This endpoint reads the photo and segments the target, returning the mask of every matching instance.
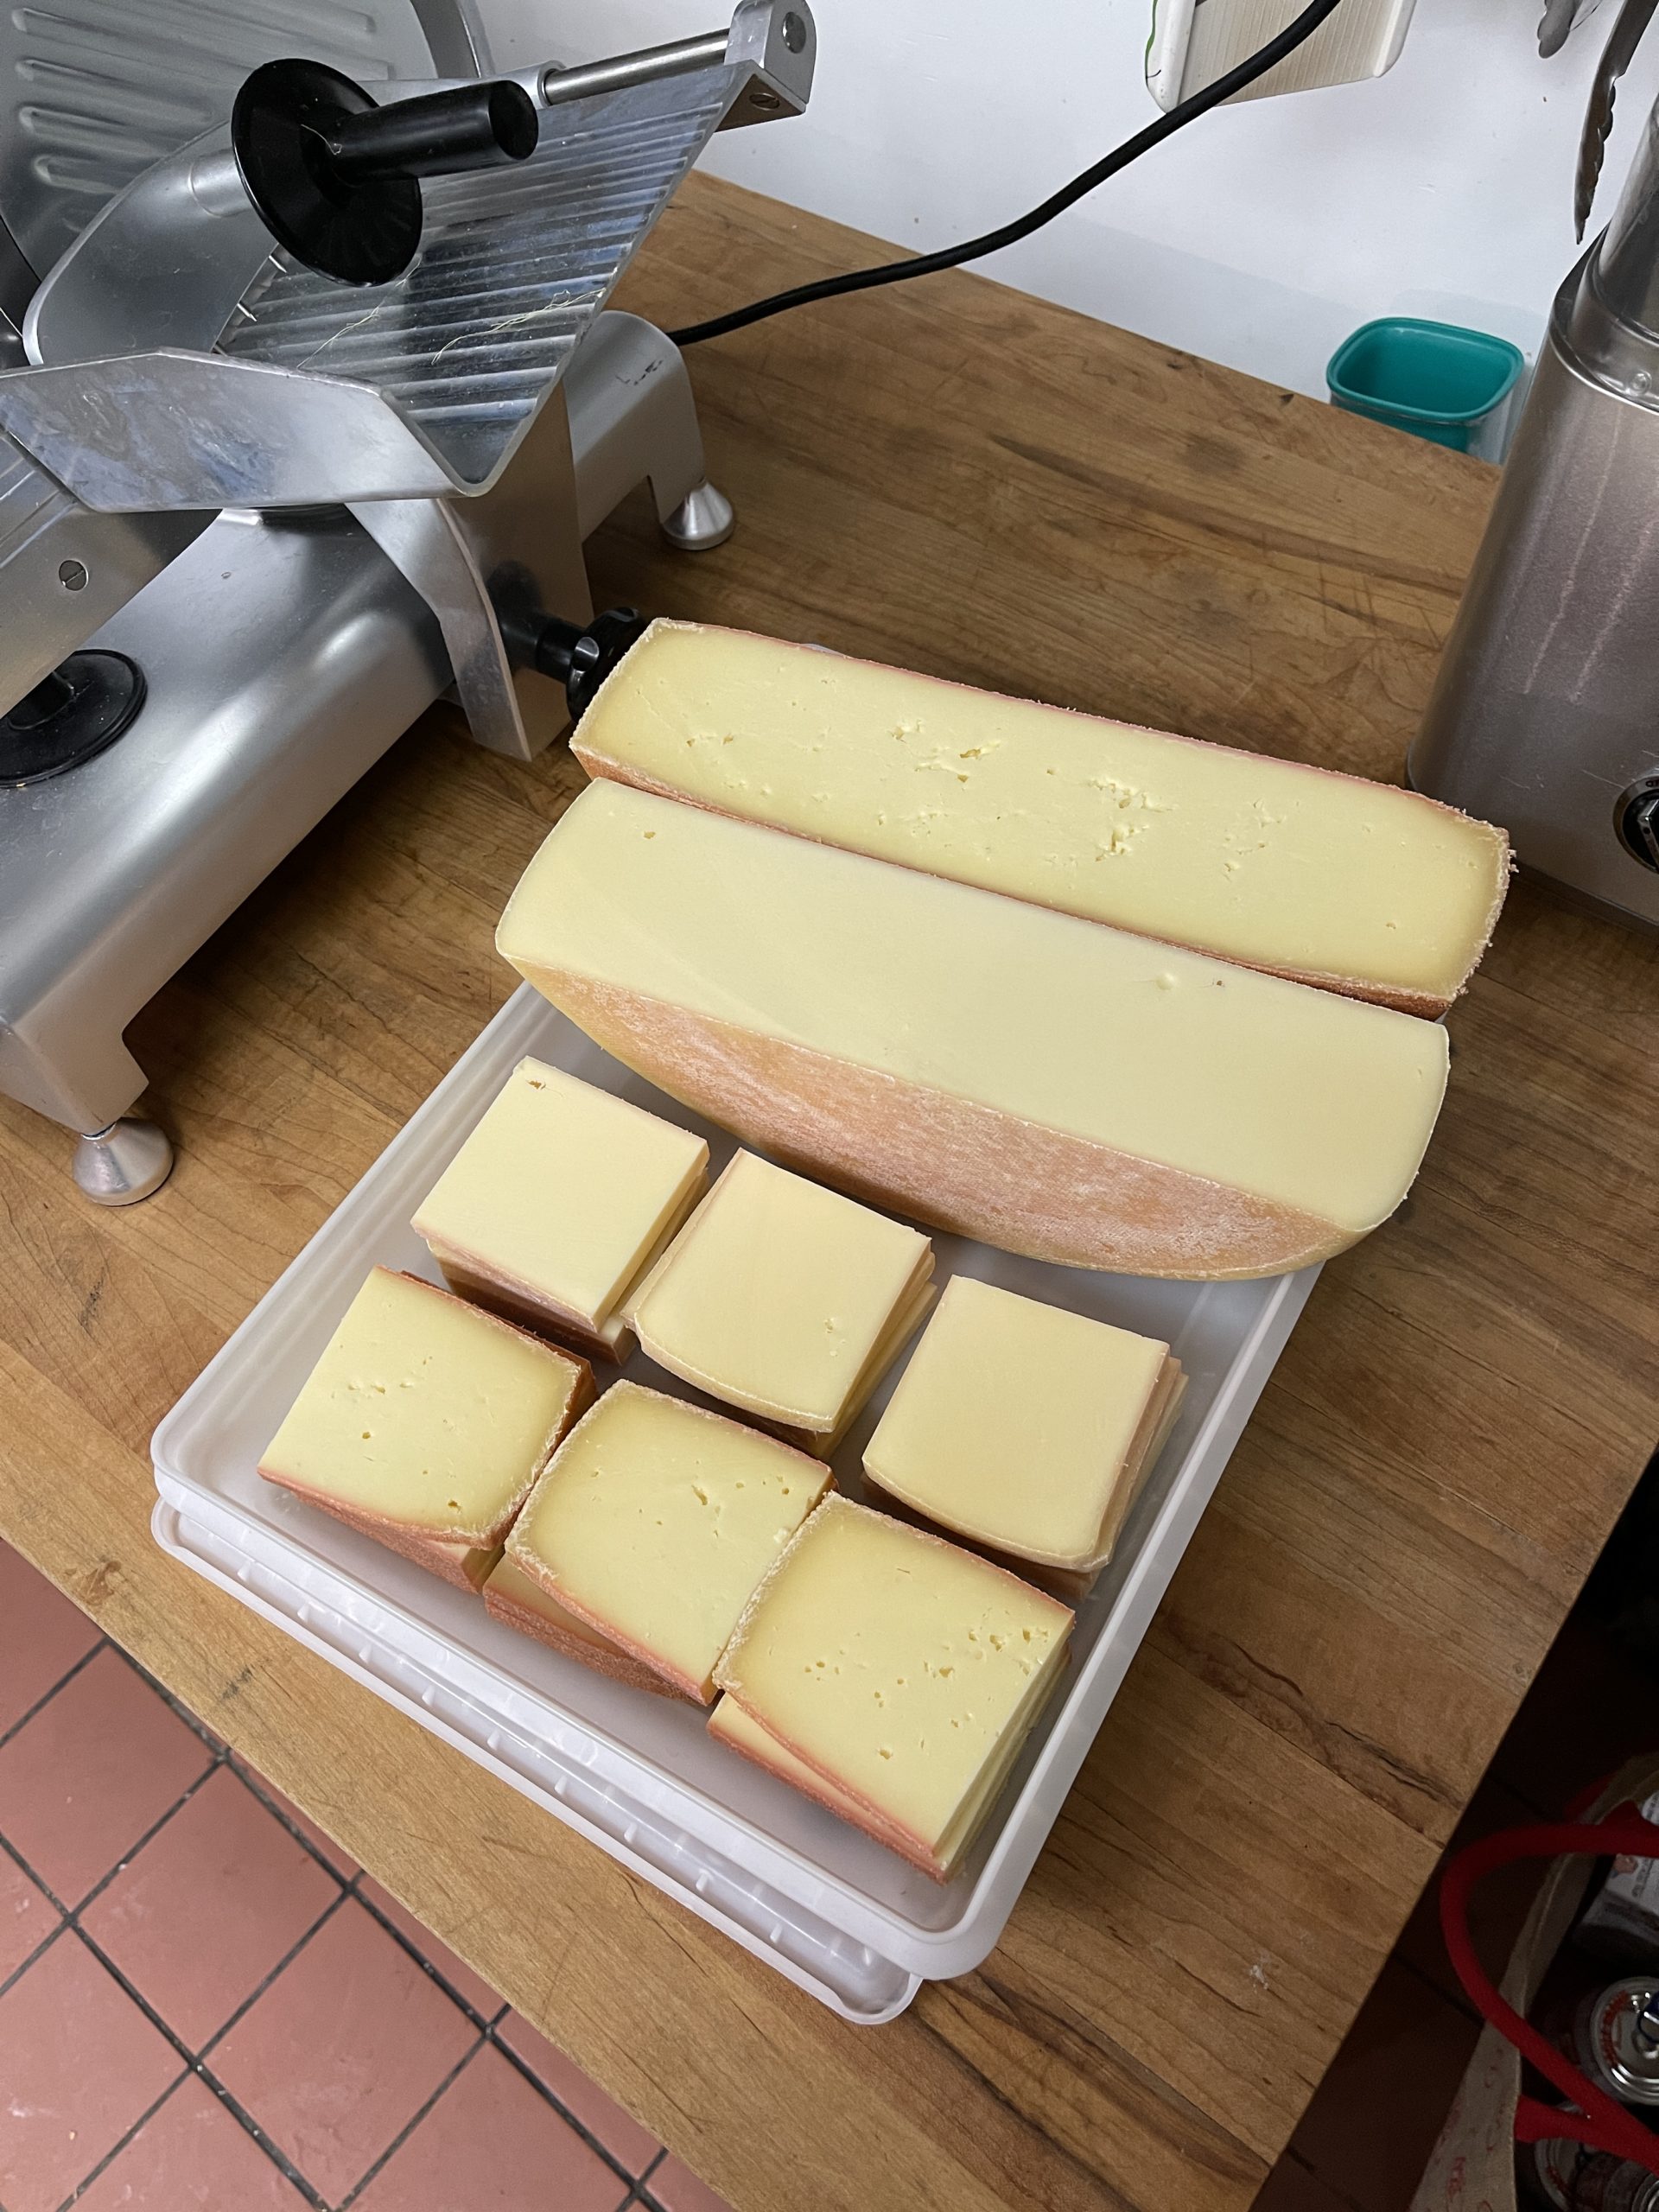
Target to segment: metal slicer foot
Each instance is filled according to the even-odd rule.
[[[84,1196],[99,1205],[118,1206],[137,1203],[153,1194],[166,1181],[174,1164],[174,1149],[168,1138],[156,1124],[142,1119],[122,1118],[101,1130],[79,1136],[72,1167],[75,1184]]]
[[[706,481],[696,486],[662,523],[664,536],[677,549],[690,551],[709,550],[726,542],[735,526],[732,505],[719,490]]]

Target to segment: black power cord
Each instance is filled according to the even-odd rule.
[[[1312,0],[1309,5],[1270,41],[1226,73],[1178,105],[1071,181],[1033,209],[995,230],[949,248],[798,286],[669,334],[674,343],[683,347],[731,333],[791,308],[947,270],[1018,242],[1035,232],[1178,130],[1259,79],[1306,41],[1332,13],[1341,0]]]

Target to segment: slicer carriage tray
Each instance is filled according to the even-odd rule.
[[[963,1272],[1169,1342],[1189,1377],[1179,1421],[1128,1520],[1115,1557],[1079,1611],[1066,1680],[1031,1738],[969,1859],[944,1886],[709,1738],[699,1710],[613,1683],[490,1618],[480,1603],[258,1477],[257,1459],[373,1262],[440,1279],[409,1219],[521,1057],[531,1053],[707,1137],[717,1174],[734,1142],[613,1060],[526,986],[518,990],[294,1262],[155,1433],[156,1535],[163,1547],[568,1823],[849,2019],[874,2024],[901,2012],[921,1981],[969,1972],[992,1949],[1232,1449],[1310,1291],[1318,1269],[1258,1281],[1192,1284],[1093,1274],[1016,1259],[983,1245],[936,1233],[937,1283]],[[904,1361],[899,1361],[834,1457],[837,1484],[857,1497],[861,1452]],[[623,1372],[666,1392],[696,1395],[637,1353]]]

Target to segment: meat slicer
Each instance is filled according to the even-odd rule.
[[[471,0],[377,0],[372,10],[320,9],[302,0],[80,0],[72,11],[12,10],[0,22],[0,1090],[76,1133],[75,1181],[99,1203],[126,1204],[158,1188],[172,1161],[165,1134],[126,1113],[145,1085],[122,1032],[144,1001],[426,707],[452,686],[480,746],[525,760],[548,744],[632,632],[620,611],[594,620],[582,541],[627,492],[647,480],[666,537],[690,552],[722,542],[732,511],[706,479],[696,412],[680,354],[659,330],[604,305],[623,269],[715,130],[800,112],[810,91],[815,35],[806,0],[741,0],[727,29],[605,61],[493,77]]]

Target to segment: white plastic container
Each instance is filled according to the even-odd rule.
[[[964,1272],[1171,1342],[1190,1379],[1179,1421],[1073,1632],[1069,1681],[1033,1734],[969,1859],[948,1885],[939,1884],[708,1738],[699,1711],[613,1683],[492,1619],[480,1603],[257,1477],[257,1458],[373,1262],[439,1278],[409,1219],[520,1058],[530,1052],[706,1135],[718,1173],[734,1142],[619,1065],[526,987],[518,992],[284,1274],[155,1433],[156,1535],[164,1548],[543,1805],[849,2019],[874,2024],[902,2011],[920,1981],[969,1972],[991,1951],[1243,1427],[1307,1296],[1318,1270],[1262,1281],[1202,1285],[1090,1274],[1024,1261],[958,1238],[935,1236],[938,1282]],[[861,1454],[893,1383],[890,1376],[836,1456],[837,1482],[857,1497]],[[637,1353],[626,1371],[659,1389],[694,1395]]]

